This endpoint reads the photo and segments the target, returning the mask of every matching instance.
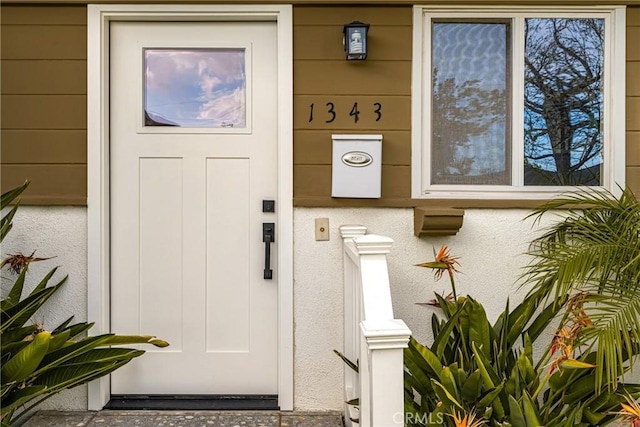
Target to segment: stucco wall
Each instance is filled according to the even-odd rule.
[[[388,258],[396,317],[403,318],[420,340],[427,340],[431,310],[414,303],[432,299],[432,291],[449,292],[448,281],[434,282],[431,271],[412,265],[432,259],[432,249],[447,243],[454,255],[460,256],[462,274],[458,278],[458,293],[469,293],[485,304],[490,317],[494,320],[503,308],[508,294],[515,293],[514,282],[526,258],[521,255],[526,249],[526,244],[533,236],[532,221],[523,221],[527,210],[466,210],[462,229],[456,236],[435,238],[417,238],[412,235],[413,213],[412,209],[334,208],[296,208],[294,213],[295,259],[294,273],[295,353],[295,408],[299,410],[338,410],[342,408],[342,363],[331,350],[342,348],[343,332],[342,250],[339,226],[343,224],[361,224],[369,227],[369,232],[391,237],[395,242]],[[55,265],[61,265],[59,277],[69,273],[69,282],[45,307],[35,320],[51,327],[75,313],[77,321],[86,320],[86,209],[69,207],[21,207],[14,221],[14,227],[2,248],[3,255],[20,251],[26,253],[36,249],[39,256],[57,256],[52,260],[35,264],[30,274],[34,282]],[[65,409],[86,409],[86,387],[78,387],[46,402],[46,408]],[[330,241],[316,242],[314,235],[314,218],[330,218]],[[8,274],[3,271],[3,281],[5,285]]]
[[[517,293],[516,280],[527,258],[521,254],[527,250],[527,243],[534,235],[533,220],[523,221],[528,210],[465,210],[464,223],[458,235],[434,238],[418,238],[413,235],[413,209],[376,209],[368,208],[346,209],[316,208],[297,208],[294,215],[295,341],[295,407],[302,409],[339,409],[342,405],[342,362],[332,353],[332,349],[342,349],[343,307],[342,250],[339,226],[343,224],[360,224],[368,227],[368,232],[392,237],[394,242],[388,261],[395,315],[405,321],[419,340],[428,340],[432,310],[415,304],[433,299],[433,291],[450,293],[448,278],[435,283],[432,271],[412,265],[433,259],[433,249],[445,244],[449,246],[453,255],[459,256],[462,274],[457,277],[458,294],[470,294],[484,304],[490,318],[495,320],[504,307],[509,294],[514,302],[523,295]],[[314,218],[330,218],[330,241],[316,242],[314,236]]]
[[[14,226],[3,243],[1,252],[3,259],[7,254],[22,253],[28,255],[36,249],[36,257],[56,257],[50,260],[34,263],[30,267],[26,286],[34,287],[54,266],[60,266],[50,283],[56,283],[68,274],[69,278],[64,286],[51,298],[35,316],[34,321],[48,328],[54,328],[69,317],[75,315],[74,321],[87,321],[87,228],[86,207],[44,207],[22,206],[14,218]],[[87,397],[86,386],[80,386],[74,389],[66,391],[46,401],[41,405],[41,409],[58,409],[81,410],[87,408]],[[3,294],[15,279],[3,268],[2,273],[2,286]]]

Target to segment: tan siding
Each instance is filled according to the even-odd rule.
[[[2,191],[29,179],[33,183],[23,198],[24,204],[86,204],[86,65],[86,6],[9,6],[3,5],[1,12],[1,80],[0,84],[2,116]]]
[[[313,130],[309,131],[301,130],[294,131],[294,138],[296,142],[294,153],[294,163],[300,165],[330,165],[332,157],[332,144],[330,138],[327,138],[326,132]],[[411,135],[410,131],[385,131],[383,138],[382,163],[386,165],[410,165],[411,141]]]
[[[640,97],[640,61],[636,62],[628,61],[626,69],[626,94],[629,98],[631,96]]]
[[[37,130],[33,131],[25,130],[3,130],[0,137],[2,141],[1,152],[2,164],[86,164],[87,158],[87,133],[83,130]]]
[[[352,21],[360,21],[368,23],[374,26],[390,25],[395,26],[399,25],[403,26],[412,24],[412,11],[411,7],[348,7],[330,6],[308,7],[293,7],[294,25],[337,25],[341,26]]]
[[[640,167],[640,132],[626,132],[626,162],[627,166],[635,166]]]
[[[354,206],[409,206],[414,203],[409,199],[410,183],[410,96],[412,12],[410,1],[403,6],[294,6],[294,103],[295,115],[294,138],[294,193],[297,205]],[[21,181],[27,172],[45,183],[33,183],[27,202],[46,204],[83,203],[86,197],[86,96],[86,9],[84,5],[75,6],[5,5],[1,13],[2,121],[2,189]],[[363,201],[330,199],[330,167],[331,133],[383,133],[383,199]],[[639,142],[640,124],[640,21],[640,6],[627,9],[627,160],[627,183],[640,194]],[[371,57],[363,63],[350,63],[342,59],[342,25],[354,20],[371,23],[370,40]],[[316,104],[318,115],[326,102],[334,102],[341,112],[334,123],[307,123],[310,102]],[[383,106],[383,121],[378,122],[362,107],[371,102],[380,102]],[[354,102],[359,102],[361,115],[358,124],[347,114]],[[459,205],[473,206],[475,202],[459,201]]]
[[[626,45],[627,61],[640,61],[640,43],[636,42],[640,39],[640,26],[627,26],[627,40],[629,41]]]
[[[382,130],[410,130],[410,112],[411,108],[410,97],[372,96],[320,95],[316,96],[308,95],[296,95],[294,99],[294,130],[326,129],[357,132],[368,132]],[[328,111],[327,104],[332,103],[336,118],[330,123],[326,123],[333,117]],[[377,116],[375,112],[376,108],[375,103],[380,103],[380,120],[376,121]],[[357,103],[358,121],[355,120],[355,115],[349,115],[354,109],[355,102]],[[313,105],[313,120],[309,122],[312,103]]]
[[[331,158],[333,133],[379,133],[383,135],[382,199],[377,200],[360,199],[356,204],[362,206],[392,206],[410,199],[411,58],[412,20],[412,7],[384,7],[294,6],[294,203],[298,205],[334,205],[349,201],[331,198]],[[343,25],[355,20],[371,24],[369,35],[369,55],[366,61],[345,61],[342,43]],[[357,122],[351,113],[356,103],[359,113]],[[331,102],[336,115],[334,121],[328,110]],[[311,104],[313,104],[313,120],[311,120]],[[380,110],[381,116],[375,113],[376,108]]]
[[[363,95],[410,95],[411,61],[347,61],[343,59],[339,61],[318,59],[314,60],[294,61],[294,94],[307,94],[330,95],[338,94]]]
[[[2,129],[86,129],[86,95],[2,95]]]
[[[294,168],[294,193],[302,199],[308,198],[312,198],[321,203],[323,198],[331,199],[331,165],[296,165]],[[382,200],[389,199],[410,199],[410,166],[404,166],[382,165],[382,176],[385,177],[382,182]],[[361,201],[366,204],[369,200],[363,199]]]
[[[640,131],[640,97],[627,97],[626,108],[626,131]]]
[[[2,60],[11,59],[86,59],[87,42],[86,35],[86,26],[63,26],[11,25],[3,24],[1,32],[2,36],[2,49],[1,56]]]
[[[0,90],[4,94],[86,94],[86,70],[87,64],[85,60],[5,60],[2,65],[1,85]]]
[[[79,205],[86,204],[86,165],[3,165],[1,175],[3,188],[13,188],[28,179],[32,182],[22,199],[22,204],[66,204]]]
[[[3,25],[7,24],[14,25],[87,25],[87,13],[86,8],[74,6],[63,6],[57,5],[55,6],[34,6],[30,7],[16,6],[6,6],[2,8],[2,12],[1,21]]]
[[[630,188],[637,197],[640,197],[640,167],[636,167],[628,166],[626,169],[626,173],[627,187]]]
[[[342,45],[343,25],[325,26],[309,26],[295,25],[294,30],[294,57],[299,60],[322,58],[329,60],[336,60],[344,62],[345,53]],[[366,62],[382,60],[388,61],[393,60],[402,60],[411,61],[411,43],[406,42],[411,39],[411,27],[401,26],[374,26],[368,33],[369,54]]]

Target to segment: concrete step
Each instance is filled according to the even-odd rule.
[[[343,427],[342,414],[337,412],[291,412],[269,411],[127,411],[106,410],[96,412],[64,411],[41,411],[36,413],[24,423],[22,427],[106,427],[110,426],[129,427],[296,427]]]

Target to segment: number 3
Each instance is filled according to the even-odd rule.
[[[374,111],[374,112],[377,116],[376,120],[374,121],[378,122],[381,119],[382,115],[381,111],[382,107],[381,103],[376,102],[375,104],[374,102],[374,106],[376,106],[376,108]]]

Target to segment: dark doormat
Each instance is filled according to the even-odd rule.
[[[277,395],[112,395],[110,400],[104,409],[123,410],[279,410]]]

